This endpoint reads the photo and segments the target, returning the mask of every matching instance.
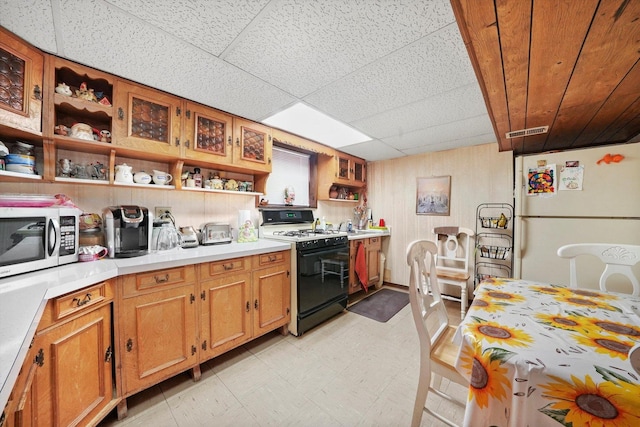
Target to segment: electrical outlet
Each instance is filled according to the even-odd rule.
[[[164,214],[168,212],[169,213],[171,213],[171,207],[155,207],[155,209],[154,214],[155,218],[159,218]]]

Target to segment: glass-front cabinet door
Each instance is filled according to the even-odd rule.
[[[0,28],[0,124],[13,128],[39,134],[42,130],[42,98],[44,57],[40,52],[26,44],[12,34]]]
[[[114,143],[123,147],[145,152],[152,155],[180,156],[180,139],[181,103],[180,99],[159,91],[127,83],[118,80],[115,98],[116,116],[114,123],[115,138]]]
[[[271,129],[266,126],[253,122],[239,118],[234,118],[234,136],[233,159],[234,165],[257,171],[270,173],[272,168],[272,148]]]
[[[214,163],[229,164],[232,162],[233,141],[232,142],[233,120],[233,116],[220,111],[197,104],[187,102],[185,115],[186,119],[186,138],[183,145],[183,156],[187,159],[200,160]]]
[[[359,160],[353,159],[353,180],[358,184],[364,184],[366,180],[366,169],[364,160]]]

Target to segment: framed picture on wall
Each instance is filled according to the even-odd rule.
[[[416,214],[421,215],[441,215],[446,216],[450,215],[450,186],[451,176],[440,176],[436,177],[417,178]]]

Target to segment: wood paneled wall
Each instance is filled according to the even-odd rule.
[[[391,227],[391,238],[383,239],[383,251],[386,255],[385,272],[385,281],[401,285],[408,285],[409,271],[406,262],[406,248],[411,241],[423,238],[435,240],[431,230],[437,226],[451,225],[464,226],[475,230],[475,219],[476,209],[479,204],[488,202],[513,203],[513,159],[512,152],[499,152],[497,143],[486,144],[377,162],[368,163],[368,190],[369,202],[375,221],[383,217],[387,225]],[[418,177],[442,176],[451,175],[451,193],[450,216],[416,215],[416,183]]]

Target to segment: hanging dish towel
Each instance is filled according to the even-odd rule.
[[[355,270],[364,290],[368,293],[368,272],[366,262],[365,251],[364,246],[361,242],[357,249],[356,257]]]

